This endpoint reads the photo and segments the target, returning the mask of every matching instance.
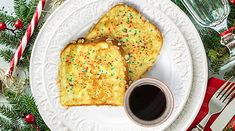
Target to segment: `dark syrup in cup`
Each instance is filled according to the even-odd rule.
[[[173,96],[169,88],[162,82],[161,81],[154,78],[143,78],[134,82],[129,86],[125,95],[124,107],[127,115],[132,121],[141,126],[150,127],[155,126],[159,126],[165,122],[170,116],[173,111],[174,107],[174,103]]]
[[[156,119],[160,117],[164,112],[166,108],[166,97],[162,90],[160,88],[153,85],[143,85],[136,87],[132,92],[129,99],[129,101],[130,109],[134,115],[140,119],[147,121],[151,121]]]

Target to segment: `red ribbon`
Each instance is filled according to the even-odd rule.
[[[220,32],[220,36],[222,36],[222,37],[232,32],[235,28],[235,26],[233,26],[231,27],[225,31],[221,33]]]

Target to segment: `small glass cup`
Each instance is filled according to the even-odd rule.
[[[181,0],[181,1],[186,8],[190,13],[197,23],[203,27],[208,27],[213,29],[218,32],[221,36],[221,44],[227,47],[230,53],[230,59],[226,61],[224,65],[221,68],[221,70],[224,70],[230,67],[235,64],[235,35],[230,32],[228,32],[227,23],[227,19],[230,12],[230,6],[228,0]],[[227,31],[227,33],[223,32]]]

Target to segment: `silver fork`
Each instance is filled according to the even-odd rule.
[[[221,112],[226,105],[235,93],[235,86],[234,81],[229,84],[228,85],[229,81],[234,77],[231,77],[230,79],[226,81],[212,97],[209,103],[209,110],[208,114],[204,117],[196,127],[197,128],[192,129],[192,131],[203,131],[209,119],[213,114]]]

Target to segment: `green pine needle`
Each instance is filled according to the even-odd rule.
[[[3,105],[0,107],[0,113],[7,117],[8,118],[13,121],[17,121],[19,118],[18,114],[16,113],[18,112],[16,112],[10,107]]]
[[[13,48],[17,48],[20,42],[19,37],[18,39],[15,35],[8,31],[2,31],[4,32],[0,32],[0,42],[1,44],[6,46],[7,47]]]
[[[0,113],[4,115],[4,117],[0,117],[0,128],[6,129],[10,129],[12,130],[17,129],[25,131],[36,131],[36,130],[32,125],[28,124],[24,121],[25,116],[28,114],[32,114],[35,118],[35,122],[39,127],[42,131],[49,131],[48,127],[46,125],[42,119],[37,109],[34,99],[31,95],[23,93],[24,94],[17,94],[13,92],[7,90],[6,92],[5,90],[5,96],[7,100],[12,107],[1,106],[0,109]]]
[[[8,48],[2,48],[4,49],[0,49],[0,57],[2,57],[6,62],[10,62],[14,54],[13,51]]]
[[[27,4],[27,6],[29,9],[29,11],[27,12],[29,12],[25,18],[26,21],[30,22],[31,20],[31,16],[35,15],[34,14],[34,11],[36,8],[38,1],[39,0],[32,0],[28,3],[30,4]]]
[[[15,22],[17,19],[16,17],[9,15],[8,16],[5,12],[1,11],[0,12],[0,22],[4,22],[9,25],[13,26]]]
[[[27,16],[27,15],[29,12],[29,6],[28,8],[26,0],[14,0],[14,9],[16,16],[20,17],[18,18],[24,21]]]
[[[9,130],[16,130],[17,129],[15,124],[13,123],[9,120],[5,118],[1,117],[0,118],[0,129]]]

